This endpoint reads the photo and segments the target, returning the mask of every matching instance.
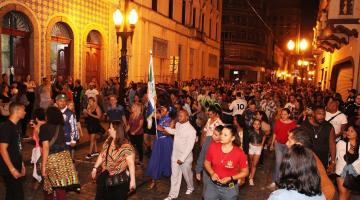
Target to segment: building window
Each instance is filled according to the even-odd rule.
[[[154,57],[162,58],[167,59],[167,53],[168,41],[158,38],[155,38],[154,36],[153,43],[153,53]]]
[[[194,74],[193,74],[195,70],[194,69],[194,61],[195,53],[195,49],[191,48],[190,49],[190,55],[189,66],[191,70],[189,70],[190,72],[190,77],[193,77]]]
[[[218,23],[216,23],[215,37],[216,42],[218,39]]]
[[[152,0],[152,10],[157,11],[157,0]]]
[[[351,15],[353,14],[354,2],[353,0],[340,0],[340,15]]]
[[[212,21],[210,18],[209,25],[209,37],[212,38]]]
[[[169,0],[169,18],[172,19],[173,19],[173,0]]]
[[[202,21],[201,25],[202,24],[201,29],[202,33],[204,30],[204,21],[205,17],[203,13],[202,15]]]
[[[186,1],[184,0],[182,2],[182,24],[185,25],[186,17]]]
[[[193,8],[193,12],[192,21],[192,27],[196,27],[196,8]]]
[[[218,65],[218,57],[217,56],[213,54],[209,54],[209,58],[208,63],[209,67],[217,67]]]

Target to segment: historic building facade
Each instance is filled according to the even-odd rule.
[[[266,19],[273,31],[278,44],[282,49],[286,49],[286,44],[290,39],[297,40],[299,36],[301,28],[301,4],[300,0],[273,0],[270,2],[268,2],[267,11],[267,17]],[[312,36],[310,34],[310,39]]]
[[[1,73],[8,73],[9,67],[13,67],[15,76],[25,77],[28,73],[37,81],[46,76],[52,76],[58,74],[87,82],[94,78],[100,83],[110,77],[119,76],[119,60],[121,44],[117,44],[115,27],[112,17],[114,12],[118,7],[122,11],[124,1],[108,0],[0,0],[0,31],[1,35],[0,46],[1,55],[0,59]],[[129,81],[146,81],[150,50],[153,49],[155,78],[157,82],[170,82],[176,80],[187,80],[192,78],[209,77],[218,77],[219,66],[221,17],[222,4],[221,0],[135,0],[130,2],[130,8],[135,8],[139,16],[139,20],[136,25],[132,41],[128,40],[128,57]]]
[[[274,39],[271,34],[269,29],[266,28],[264,24],[251,8],[248,4],[246,0],[224,0],[223,4],[222,33],[222,60],[221,64],[223,68],[225,79],[237,79],[245,81],[260,81],[265,79],[265,73],[269,75],[274,63],[273,50],[274,52]],[[266,6],[264,0],[257,0],[255,1],[251,1],[256,10],[262,17],[266,18]]]
[[[360,53],[360,40],[359,36],[360,26],[360,0],[321,0],[316,27],[314,27],[315,32],[313,45],[316,49],[317,57],[316,81],[322,89],[330,89],[340,93],[344,99],[348,96],[347,90],[353,88],[360,89],[359,85],[360,81],[359,77]]]

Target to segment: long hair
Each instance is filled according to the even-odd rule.
[[[359,151],[360,145],[360,126],[357,125],[353,123],[349,123],[345,128],[345,131],[349,131],[348,130],[351,126],[355,131],[357,134],[355,149],[354,153],[355,151],[355,153]],[[345,138],[346,143],[348,140],[348,138]]]
[[[120,121],[113,121],[111,123],[116,132],[116,135],[114,143],[116,148],[117,149],[121,147],[124,143],[127,143],[128,139],[127,140],[127,135],[125,133],[124,124]],[[112,144],[113,138],[109,137],[111,138],[107,141],[108,145]]]
[[[305,147],[311,149],[313,147],[312,142],[312,140],[310,134],[304,129],[300,127],[296,128],[295,128],[289,131],[291,134],[292,139],[297,142],[302,144]]]
[[[231,134],[235,137],[235,140],[233,141],[233,145],[238,146],[239,148],[240,144],[240,138],[237,132],[237,128],[235,126],[231,125],[228,125],[224,126],[222,130],[225,129],[229,129]]]
[[[280,166],[280,178],[277,184],[280,189],[295,190],[302,194],[309,196],[316,196],[322,194],[320,186],[320,177],[318,173],[316,162],[312,151],[299,144],[294,144],[284,156]]]
[[[261,116],[261,121],[263,121],[269,124],[269,120],[265,112],[263,111],[257,111]]]

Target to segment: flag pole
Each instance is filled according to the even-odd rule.
[[[154,113],[155,127],[156,135],[156,139],[158,139],[158,135],[157,124],[157,115],[156,117],[157,113],[157,102],[156,103],[154,98],[154,108],[155,112]],[[156,87],[155,78],[153,79],[154,81],[154,88],[156,92]],[[152,56],[152,50],[150,50],[151,61],[153,59]],[[152,71],[154,68],[153,66]],[[156,100],[157,101],[157,97]],[[153,62],[152,63],[153,65]]]
[[[157,120],[156,116],[157,112],[156,106],[157,102],[156,103],[154,98],[153,101],[154,99],[154,113],[155,127],[156,135],[156,139],[158,139],[158,135],[157,124]],[[152,77],[153,75],[153,66],[152,53],[152,49],[150,49],[150,57],[152,68],[151,67],[152,73]],[[155,79],[153,76],[154,88],[154,89],[156,93],[156,88]]]

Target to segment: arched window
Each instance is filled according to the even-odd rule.
[[[31,22],[30,24],[28,17],[23,14],[19,12],[15,11],[11,11],[6,14],[5,15],[2,22],[2,28],[18,30],[19,31],[27,32],[31,32],[32,28],[31,27]]]
[[[30,74],[30,68],[29,64],[30,56],[30,36],[32,32],[32,26],[30,21],[26,15],[20,12],[16,11],[10,11],[3,16],[1,26],[2,24],[1,35],[1,43],[0,52],[1,56],[0,71],[1,73],[5,73],[9,67],[13,67],[15,76],[23,78],[29,74]]]
[[[100,84],[101,65],[102,53],[101,47],[102,39],[101,35],[98,31],[94,30],[93,30],[88,33],[87,38],[86,59],[86,82],[87,84],[91,82],[96,82],[96,84]]]

